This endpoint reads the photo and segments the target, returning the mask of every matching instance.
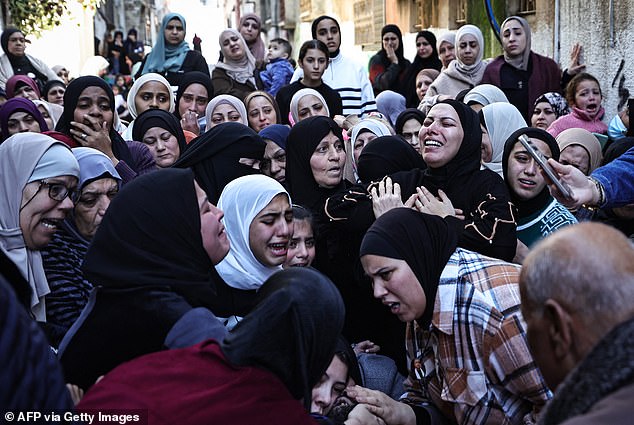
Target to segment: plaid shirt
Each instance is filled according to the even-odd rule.
[[[552,395],[548,389],[528,349],[524,322],[520,312],[520,299],[518,281],[521,267],[459,248],[452,256],[442,273],[435,302],[434,312],[430,329],[426,331],[413,322],[408,325],[406,338],[409,364],[413,368],[405,382],[407,392],[402,400],[408,403],[416,404],[429,399],[449,418],[460,424],[521,424],[527,414],[537,412]],[[412,364],[415,358],[421,359],[423,367],[418,370],[418,378]]]

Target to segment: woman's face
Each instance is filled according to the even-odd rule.
[[[246,19],[240,27],[239,31],[240,33],[248,44],[251,44],[255,42],[260,33],[260,27],[256,20],[252,19]]]
[[[382,39],[382,43],[383,49],[387,51],[387,50],[391,49],[394,51],[398,50],[399,44],[399,40],[398,35],[392,32],[388,32],[383,35]]]
[[[345,390],[347,385],[348,367],[337,355],[334,355],[332,360],[326,371],[322,376],[319,382],[313,387],[312,392],[311,413],[316,413],[322,415],[327,414],[337,398],[342,395]]]
[[[184,41],[186,33],[184,27],[182,23],[179,19],[175,18],[169,21],[165,27],[164,36],[166,43],[170,45],[177,45]]]
[[[263,158],[260,164],[260,168],[262,173],[272,178],[281,183],[285,183],[285,177],[286,155],[285,150],[283,149],[277,144],[271,140],[265,139],[266,146]]]
[[[249,226],[249,245],[254,256],[263,265],[269,267],[281,266],[286,261],[289,239],[293,232],[293,217],[291,208],[288,197],[285,193],[280,193],[273,198],[265,208],[258,213]]]
[[[109,98],[106,92],[103,88],[96,86],[88,86],[81,93],[78,100],[77,105],[74,111],[73,121],[80,122],[92,128],[92,124],[84,115],[88,115],[99,120],[101,122],[106,122],[108,130],[112,127],[114,116],[113,111],[111,107]]]
[[[54,129],[53,121],[47,109],[42,105],[37,105],[38,109],[40,112],[49,129],[50,130]]]
[[[343,169],[346,159],[343,143],[332,131],[320,141],[310,159],[310,164],[313,176],[319,186],[325,188],[334,188],[341,182],[343,175]]]
[[[55,85],[48,91],[47,96],[48,102],[56,104],[63,106],[63,99],[65,91],[65,88],[59,85]]]
[[[152,127],[145,132],[142,141],[147,146],[155,160],[157,166],[164,168],[169,167],[180,157],[180,146],[179,148],[177,137],[165,128],[159,127]]]
[[[180,116],[183,117],[189,111],[194,112],[199,117],[204,116],[206,107],[209,101],[209,98],[207,90],[205,86],[199,83],[192,83],[186,87],[179,101],[178,107]]]
[[[578,169],[585,175],[589,175],[590,161],[590,156],[587,150],[582,146],[577,144],[573,144],[568,146],[561,151],[560,156],[559,162],[566,165],[571,165]]]
[[[426,296],[418,279],[406,261],[375,255],[364,255],[361,260],[365,273],[372,279],[373,295],[389,308],[391,313],[397,316],[400,321],[407,322],[420,318],[425,313],[426,301]]]
[[[546,130],[557,118],[556,114],[552,106],[549,102],[539,102],[535,107],[533,113],[531,117],[531,122],[533,127],[540,128]]]
[[[89,240],[94,236],[112,200],[118,192],[119,188],[117,181],[114,178],[106,177],[94,181],[84,186],[75,205],[74,212],[74,220],[77,228],[82,236]]]
[[[538,165],[526,150],[521,143],[517,142],[514,146],[509,155],[506,181],[512,192],[522,200],[529,200],[535,198],[544,188],[546,184]],[[548,145],[544,141],[530,137],[530,140],[537,149],[546,157],[551,157],[551,151]]]
[[[221,48],[223,55],[231,60],[236,61],[243,59],[246,54],[238,36],[232,33],[227,33],[223,38]]]
[[[298,62],[303,71],[304,76],[303,78],[312,81],[320,81],[328,65],[328,59],[324,52],[318,49],[308,49],[303,59]]]
[[[9,53],[15,56],[25,56],[26,41],[25,36],[19,31],[12,34],[11,35],[8,40],[8,44],[7,49]]]
[[[165,85],[158,81],[148,81],[140,87],[134,99],[134,100],[138,116],[139,115],[149,109],[161,109],[167,111],[170,109],[170,94],[169,90]]]
[[[23,188],[19,217],[19,223],[26,247],[37,251],[47,246],[56,231],[73,207],[73,203],[70,196],[66,196],[62,201],[55,200],[50,196],[66,191],[70,194],[76,188],[78,180],[73,176],[59,176],[29,183]]]
[[[277,122],[277,117],[275,108],[265,96],[257,96],[252,98],[247,106],[247,110],[249,126],[257,132],[268,126]]]
[[[26,112],[22,111],[17,111],[9,116],[7,123],[8,134],[11,135],[23,132],[33,132],[37,133],[41,132],[40,126],[36,119],[30,114]]]
[[[310,222],[306,219],[300,220],[294,219],[293,222],[294,228],[292,236],[290,241],[284,268],[293,267],[309,267],[312,263],[315,257],[315,240],[312,228]]]
[[[464,132],[457,112],[448,104],[441,104],[436,105],[431,109],[426,118],[420,131],[419,136],[423,158],[430,168],[438,168],[444,166],[455,157],[461,145],[464,136]]]
[[[24,84],[15,90],[14,97],[21,97],[32,100],[37,100],[38,96],[34,89],[30,86],[26,84]]]
[[[341,36],[338,25],[334,20],[330,19],[324,19],[318,23],[316,30],[316,38],[321,41],[327,46],[330,53],[335,53],[339,49],[341,42]]]
[[[418,36],[416,40],[417,55],[422,58],[425,59],[429,58],[432,54],[433,52],[433,48],[426,38],[422,36]]]
[[[368,130],[359,133],[357,137],[354,142],[353,149],[353,156],[356,164],[358,161],[358,159],[363,148],[371,141],[377,138],[375,134]]]
[[[224,215],[223,211],[218,208],[210,202],[204,190],[194,180],[194,185],[198,203],[201,227],[201,233],[203,246],[213,265],[217,264],[228,254],[230,247],[230,243],[221,220]]]
[[[523,54],[527,46],[527,40],[525,31],[519,21],[513,19],[504,24],[502,31],[502,43],[504,51],[510,56],[518,56]]]
[[[475,36],[471,34],[464,34],[458,43],[458,58],[466,65],[471,65],[475,64],[479,54],[480,48],[477,40]]]
[[[447,41],[443,41],[440,45],[439,50],[439,57],[444,67],[447,67],[451,61],[455,59],[455,46]]]
[[[304,96],[299,100],[297,110],[298,108],[298,122],[309,117],[314,116],[328,116],[325,109],[324,105],[321,100],[317,97],[309,94]]]
[[[419,153],[421,152],[419,137],[420,129],[422,128],[422,124],[418,120],[411,118],[404,123],[403,128],[401,134],[406,141]]]
[[[422,100],[427,92],[427,91],[429,87],[433,82],[433,81],[429,76],[422,74],[423,75],[418,75],[416,79],[416,92],[419,100]]]
[[[224,122],[242,122],[242,118],[240,114],[232,104],[226,103],[221,103],[215,107],[212,113],[211,118],[211,123],[207,123],[207,128],[209,129],[215,126]]]
[[[490,140],[489,134],[486,128],[482,125],[480,125],[482,133],[481,157],[481,162],[486,163],[491,162],[493,153],[492,150],[492,144]]]

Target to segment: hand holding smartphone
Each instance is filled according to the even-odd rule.
[[[562,181],[553,169],[548,163],[546,157],[538,149],[534,147],[529,138],[524,133],[517,138],[529,154],[544,171],[548,177],[555,185],[564,197],[568,200],[572,200],[573,198],[570,190],[566,184]]]

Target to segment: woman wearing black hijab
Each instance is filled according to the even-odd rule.
[[[67,380],[87,390],[99,377],[118,365],[133,358],[175,345],[175,328],[191,334],[185,340],[196,343],[214,335],[224,334],[224,328],[209,310],[195,307],[209,307],[216,296],[211,273],[214,265],[221,261],[229,250],[229,243],[221,222],[222,212],[208,202],[204,192],[198,185],[191,170],[165,169],[137,179],[121,190],[110,206],[93,239],[83,264],[84,275],[97,289],[92,293],[87,306],[61,343],[59,353]]]
[[[417,378],[413,366],[405,383],[408,394],[406,404],[395,401],[381,393],[356,387],[347,393],[361,402],[380,407],[384,421],[393,414],[406,419],[398,423],[429,423],[431,416],[429,407],[421,407],[421,401],[431,402],[435,415],[445,415],[450,423],[520,423],[526,414],[539,411],[548,399],[550,393],[528,350],[526,332],[520,312],[519,275],[520,270],[518,266],[458,248],[458,235],[445,219],[398,207],[376,220],[363,239],[360,251],[361,261],[365,271],[372,281],[374,295],[402,321],[408,323],[406,342],[409,366],[417,359],[427,368],[423,379]]]
[[[259,423],[287,425],[316,423],[308,414],[312,388],[321,378],[332,358],[343,323],[344,307],[337,290],[326,277],[309,268],[294,268],[274,274],[261,287],[259,305],[222,341],[207,341],[193,347],[153,354],[123,365],[108,375],[86,395],[78,407],[79,411],[104,408],[114,406],[145,409],[161,423],[213,424],[227,424],[242,425]]]
[[[416,108],[420,102],[416,93],[416,77],[421,70],[426,69],[433,69],[439,71],[442,69],[442,63],[438,57],[437,46],[437,41],[435,36],[432,32],[424,30],[417,33],[416,38],[417,53],[403,80],[402,92],[406,98],[406,106],[409,108]]]
[[[415,193],[420,203],[415,204],[422,211],[443,216],[455,229],[459,236],[458,246],[486,255],[510,261],[514,258],[516,246],[515,217],[506,186],[497,174],[489,170],[480,170],[481,144],[481,130],[477,114],[466,105],[453,99],[437,103],[430,111],[420,132],[421,151],[428,168],[395,173],[391,177],[392,181],[399,184],[403,204]],[[370,195],[380,185],[386,185],[385,181],[366,186],[355,186],[345,193],[329,199],[327,212],[339,227],[339,232],[350,231],[362,235],[375,219]],[[417,193],[419,187],[424,187],[428,192]],[[442,198],[438,191],[443,191],[447,198]],[[456,210],[461,210],[463,214],[457,214]]]
[[[178,121],[174,115],[164,110],[158,109],[148,109],[136,118],[132,133],[133,139],[144,143],[150,151],[158,167],[163,168],[169,167],[177,160],[187,147],[185,136]]]
[[[369,142],[362,150],[358,160],[357,169],[360,180],[363,183],[368,184],[374,181],[378,181],[389,175],[402,171],[407,171],[415,169],[425,169],[426,165],[419,153],[400,136],[381,136]]]
[[[0,44],[4,53],[0,58],[0,87],[4,88],[8,79],[14,75],[26,75],[35,80],[41,89],[46,82],[50,80],[59,80],[59,76],[42,61],[32,56],[25,53],[26,43],[28,43],[24,35],[19,29],[10,27],[5,29],[0,37]]]
[[[117,171],[121,177],[124,185],[138,176],[156,170],[155,162],[148,148],[140,142],[124,141],[114,127],[115,121],[115,108],[114,95],[110,86],[103,79],[93,76],[83,76],[73,80],[68,86],[64,94],[64,110],[56,126],[55,130],[69,136],[81,146],[94,148],[106,154],[113,162]]]
[[[256,132],[245,125],[233,122],[227,122],[216,126],[192,141],[185,152],[173,166],[177,168],[192,168],[197,180],[213,204],[217,203],[223,188],[231,181],[242,176],[260,173],[250,164],[255,162],[259,163],[263,158],[266,144]]]
[[[196,136],[205,132],[206,122],[201,123],[198,119],[204,119],[207,105],[214,96],[212,81],[208,74],[198,71],[190,71],[183,75],[176,94],[176,106],[174,114],[180,121],[183,130],[193,132]]]
[[[394,91],[403,95],[408,96],[406,92],[402,90],[402,85],[406,74],[410,66],[410,62],[404,58],[402,34],[397,25],[389,24],[383,27],[381,32],[382,42],[382,49],[370,59],[369,66],[369,76],[371,81],[375,96],[386,90]]]

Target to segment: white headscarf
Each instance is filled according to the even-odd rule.
[[[219,37],[219,41],[220,49],[222,50],[224,40],[234,35],[238,37],[245,55],[244,57],[236,61],[224,55],[223,61],[216,64],[216,68],[224,69],[228,76],[240,83],[244,84],[249,80],[256,88],[254,73],[256,65],[256,60],[243,37],[237,30],[231,28],[222,31]]]
[[[372,118],[365,118],[356,124],[352,129],[351,136],[347,142],[346,151],[347,155],[347,159],[346,163],[352,164],[352,170],[354,175],[355,181],[359,180],[357,168],[357,164],[354,158],[354,145],[358,136],[359,136],[362,131],[367,130],[379,137],[392,135],[389,128],[381,122]]]
[[[157,81],[165,86],[169,94],[169,112],[173,113],[175,109],[175,96],[168,81],[162,75],[155,73],[147,73],[138,78],[131,87],[127,97],[127,103],[130,114],[135,119],[139,114],[136,109],[135,98],[142,86],[149,81]]]
[[[330,115],[329,109],[325,100],[321,94],[317,91],[311,88],[304,88],[296,92],[293,96],[290,103],[290,110],[294,123],[296,123],[300,121],[299,117],[298,104],[301,99],[309,95],[313,95],[319,99],[323,105],[326,111],[327,116],[331,116]]]
[[[230,182],[223,190],[218,202],[218,208],[222,209],[225,213],[223,221],[231,246],[229,253],[216,267],[218,274],[231,287],[244,290],[251,290],[258,289],[270,275],[282,269],[282,266],[271,267],[261,264],[254,255],[249,245],[249,229],[253,220],[271,201],[276,195],[283,193],[287,195],[290,203],[290,196],[281,184],[272,178],[262,175],[257,174],[240,177]]]
[[[526,122],[517,108],[513,105],[508,103],[499,102],[484,106],[481,111],[484,116],[484,120],[492,147],[492,157],[491,162],[484,163],[483,166],[497,173],[503,178],[502,164],[502,160],[505,143],[509,136],[517,130],[526,127]]]
[[[206,131],[209,131],[213,126],[212,119],[213,113],[217,106],[223,104],[228,104],[234,107],[241,117],[241,123],[248,126],[248,118],[246,108],[243,102],[238,98],[232,95],[222,94],[223,95],[218,95],[212,98],[207,105],[205,114],[206,124]]]
[[[480,29],[474,25],[468,24],[463,26],[457,31],[455,41],[456,39],[455,49],[456,47],[456,59],[453,61],[459,69],[465,73],[474,74],[472,73],[478,72],[480,67],[485,67],[482,61],[483,58],[484,42],[482,33]],[[479,52],[473,65],[466,65],[460,60],[458,52],[460,41],[464,35],[474,35],[479,46]]]
[[[44,154],[53,146],[59,146],[68,150],[69,159],[65,163],[72,165],[66,170],[57,170],[55,174],[47,177],[56,177],[62,175],[71,175],[79,178],[79,166],[68,146],[48,136],[38,133],[18,133],[5,140],[0,146],[0,248],[17,267],[28,282],[31,289],[30,307],[35,319],[39,321],[46,321],[44,298],[50,291],[44,271],[40,252],[26,247],[19,220],[23,190]]]
[[[468,105],[470,102],[474,102],[484,106],[498,102],[503,102],[508,103],[508,99],[501,89],[491,84],[480,84],[469,91],[465,96],[463,102]]]

